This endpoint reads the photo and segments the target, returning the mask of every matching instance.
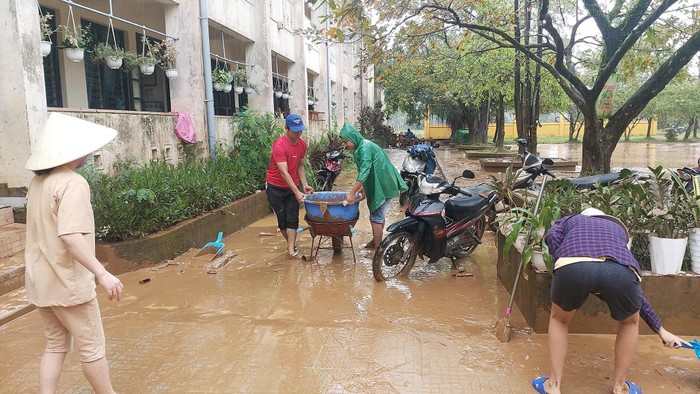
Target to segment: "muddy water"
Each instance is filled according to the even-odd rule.
[[[496,253],[491,232],[471,256],[462,262],[463,275],[454,276],[448,260],[429,266],[419,262],[408,278],[376,284],[372,278],[370,256],[360,247],[371,238],[366,205],[361,203],[361,217],[352,240],[357,260],[349,246],[336,255],[329,249],[320,249],[316,261],[284,260],[285,244],[275,229],[275,219],[271,215],[224,239],[226,252],[236,253],[228,263],[216,269],[191,251],[170,262],[121,276],[128,294],[120,303],[107,303],[103,291],[99,293],[107,339],[107,352],[116,391],[127,393],[178,392],[421,393],[531,393],[530,379],[549,373],[546,336],[530,333],[517,309],[511,320],[516,329],[512,340],[504,345],[497,340],[491,328],[504,311],[509,295],[495,276]],[[656,336],[642,336],[629,378],[650,393],[695,393],[700,391],[700,363],[690,351],[665,349]],[[44,345],[41,322],[35,311],[0,328],[0,393],[36,392],[39,357]],[[613,359],[614,335],[571,335],[563,389],[569,393],[604,393],[609,391]],[[465,168],[475,169],[480,178],[466,183],[488,180],[488,174],[479,171],[475,161],[466,161],[463,152],[440,148],[437,157],[446,176],[453,177]],[[90,392],[74,354],[68,357],[61,380],[60,392]],[[297,242],[302,254],[309,255],[312,237],[305,231]],[[350,171],[344,171],[336,190],[348,190],[354,179]],[[395,200],[390,207],[388,223],[399,219],[403,214]],[[398,167],[404,152],[391,150],[392,159]]]

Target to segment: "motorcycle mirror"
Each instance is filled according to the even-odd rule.
[[[524,145],[523,146],[527,145],[527,140],[523,138],[520,138],[515,141],[520,145]]]
[[[545,158],[544,160],[543,158],[543,164],[548,165],[552,165],[554,164],[553,160],[549,158]]]
[[[462,174],[462,177],[466,178],[471,179],[475,178],[475,173],[474,175],[473,171],[468,170],[464,170]]]

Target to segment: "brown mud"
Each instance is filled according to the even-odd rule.
[[[285,260],[285,244],[271,215],[225,238],[224,262],[195,258],[196,248],[159,266],[121,275],[127,295],[120,303],[108,302],[101,288],[98,292],[107,339],[107,353],[115,390],[124,393],[182,392],[419,393],[534,393],[529,380],[549,372],[546,335],[532,334],[516,308],[510,320],[515,329],[510,343],[499,343],[492,330],[508,303],[508,293],[496,278],[496,253],[492,233],[487,232],[483,244],[454,271],[446,258],[431,266],[419,261],[406,279],[377,283],[372,278],[370,253],[361,246],[372,238],[366,204],[362,203],[353,239],[358,260],[354,263],[349,248],[334,254],[332,250],[321,250],[315,261]],[[628,378],[650,393],[700,393],[700,362],[690,350],[666,349],[656,336],[640,336],[637,354]],[[43,324],[35,311],[0,328],[0,393],[36,392],[39,360],[44,347]],[[563,386],[564,393],[610,393],[613,362],[614,335],[571,335]],[[477,160],[467,160],[462,151],[438,148],[438,161],[449,181],[466,167],[477,172],[477,180],[457,181],[463,185],[489,180],[491,175],[480,170]],[[58,392],[90,393],[75,353],[68,355]],[[692,165],[700,150],[678,152],[672,149],[663,156],[673,159],[685,154],[686,158],[670,166]],[[354,171],[345,170],[334,190],[347,192],[353,181]],[[297,244],[302,254],[308,255],[312,239],[309,232],[302,232]],[[395,198],[390,206],[387,222],[392,223],[404,215]],[[645,144],[634,144],[626,157],[650,157]],[[389,150],[397,167],[403,158],[402,150]],[[654,163],[642,159],[623,165],[643,167]]]

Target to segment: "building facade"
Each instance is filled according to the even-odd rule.
[[[7,55],[0,58],[0,69],[4,73],[0,87],[0,109],[2,124],[0,182],[13,189],[27,186],[32,174],[23,167],[48,113],[57,111],[113,127],[119,131],[117,139],[95,155],[95,165],[106,170],[121,159],[143,162],[156,158],[176,162],[183,156],[183,144],[174,132],[178,112],[189,114],[199,143],[207,153],[230,140],[235,133],[235,124],[230,117],[246,108],[265,113],[273,113],[281,120],[287,113],[300,113],[309,126],[308,138],[317,137],[345,121],[354,122],[363,106],[373,105],[375,94],[366,68],[358,64],[360,46],[353,44],[315,43],[298,32],[303,28],[321,25],[326,8],[311,1],[291,0],[6,0],[0,6],[0,21],[9,36],[0,45]],[[124,65],[115,68],[98,59],[93,47],[100,43],[120,48],[133,55],[146,55],[151,48],[170,44],[177,52],[174,64],[157,65],[153,73]],[[245,71],[248,90],[214,87],[212,77],[218,70]],[[75,61],[65,35],[82,30],[90,36],[90,42],[82,60]],[[52,32],[49,37],[42,34],[42,19]]]

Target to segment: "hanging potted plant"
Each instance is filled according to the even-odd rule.
[[[257,87],[253,84],[249,82],[248,82],[246,87],[244,88],[244,92],[248,95],[252,94],[253,92],[257,92]]]
[[[52,47],[51,35],[52,35],[54,31],[51,27],[49,22],[53,17],[53,15],[48,13],[40,15],[40,28],[42,40],[41,43],[41,53],[44,58],[49,55],[51,51]]]
[[[308,96],[307,99],[307,104],[310,106],[315,104],[315,97],[313,96]]]
[[[226,85],[231,85],[227,82],[229,81],[230,72],[222,68],[215,68],[212,73],[212,83],[214,91],[223,91]]]
[[[137,63],[140,69],[141,74],[146,75],[150,75],[154,73],[156,64],[158,63],[157,53],[154,48],[150,43],[148,39],[144,34],[142,41],[143,46],[141,55],[137,55]]]
[[[246,71],[243,69],[239,68],[232,73],[232,77],[234,85],[235,86],[234,91],[238,94],[243,93],[244,89],[248,84],[248,77]]]
[[[154,44],[154,51],[158,53],[159,60],[160,65],[165,71],[166,77],[173,79],[178,77],[178,71],[175,67],[176,65],[177,51],[174,45],[174,41],[168,38],[158,43]]]
[[[84,56],[84,51],[87,45],[91,40],[91,36],[89,31],[89,27],[77,26],[70,27],[62,25],[57,29],[64,34],[64,39],[61,44],[65,51],[66,57],[73,62],[79,62],[83,60]]]
[[[109,68],[114,70],[119,69],[122,65],[124,57],[126,53],[124,49],[118,46],[114,46],[106,43],[99,43],[92,49],[91,54],[93,61],[98,62],[105,63]]]

